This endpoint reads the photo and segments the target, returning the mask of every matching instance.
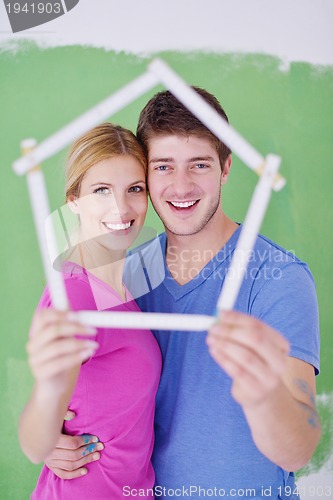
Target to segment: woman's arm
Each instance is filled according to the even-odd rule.
[[[32,328],[32,335],[27,345],[29,364],[35,379],[34,387],[30,398],[20,417],[19,426],[19,439],[22,450],[33,463],[38,463],[44,460],[54,448],[59,438],[63,423],[63,418],[67,410],[68,404],[76,383],[82,362],[90,357],[95,351],[98,345],[95,341],[78,339],[74,335],[93,335],[97,332],[90,327],[86,327],[75,321],[69,320],[66,312],[61,312],[50,309],[45,309],[36,314]],[[39,418],[42,413],[44,418]]]

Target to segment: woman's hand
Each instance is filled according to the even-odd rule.
[[[31,336],[27,345],[28,361],[39,391],[53,391],[53,394],[61,392],[66,385],[68,374],[71,369],[80,365],[90,357],[97,349],[98,343],[90,339],[76,338],[76,335],[85,336],[91,336],[96,335],[96,329],[83,325],[72,319],[74,313],[71,313],[71,319],[69,319],[69,313],[50,309],[45,309],[38,312],[34,319],[31,331]]]

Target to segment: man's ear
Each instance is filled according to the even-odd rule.
[[[221,186],[226,184],[228,180],[228,178],[230,171],[232,163],[232,158],[231,154],[230,154],[225,161],[223,170],[221,178]]]
[[[80,212],[79,207],[77,202],[77,198],[73,195],[70,195],[67,199],[67,204],[72,212],[77,215],[79,215]]]

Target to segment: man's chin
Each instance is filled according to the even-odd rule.
[[[198,234],[203,228],[203,226],[190,226],[184,227],[184,225],[182,226],[173,226],[164,224],[165,226],[166,231],[170,234],[181,237],[182,236],[186,237],[187,236],[192,236]]]

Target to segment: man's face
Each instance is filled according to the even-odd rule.
[[[176,235],[190,235],[197,234],[209,224],[211,225],[221,212],[220,207],[221,187],[227,180],[230,166],[227,162],[224,173],[222,173],[219,158],[216,150],[208,139],[191,136],[187,137],[175,135],[162,135],[149,140],[148,169],[148,183],[151,200],[155,210],[161,219],[167,231]]]

